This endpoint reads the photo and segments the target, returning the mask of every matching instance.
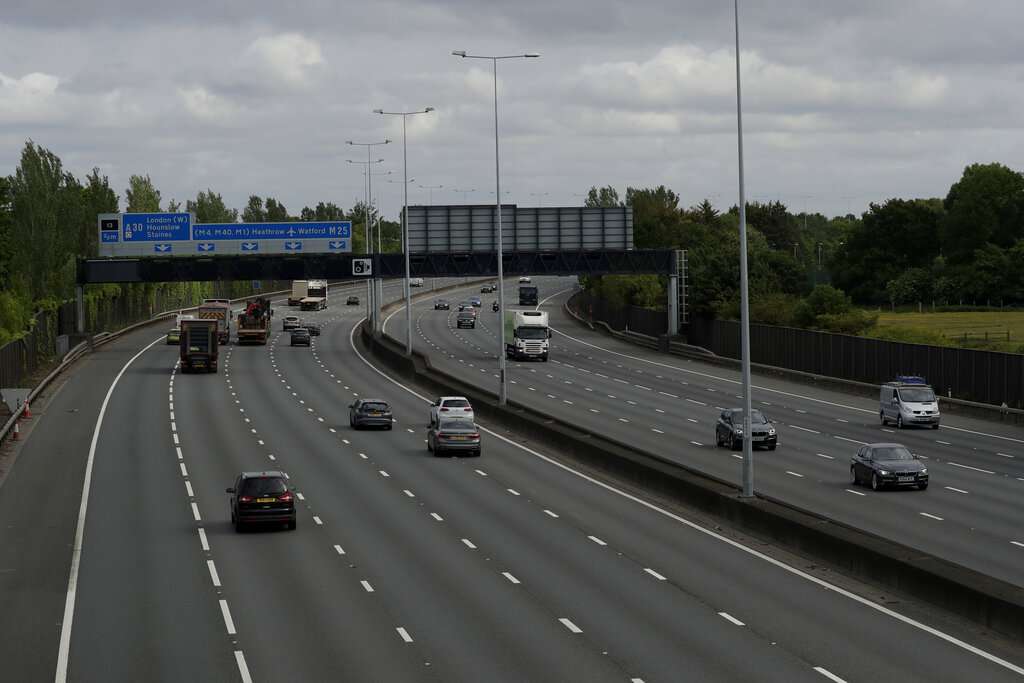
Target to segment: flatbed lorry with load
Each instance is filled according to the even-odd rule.
[[[270,333],[271,320],[273,312],[268,298],[259,298],[249,303],[244,311],[237,316],[237,337],[240,344],[249,343],[266,344]]]
[[[218,327],[216,319],[194,319],[181,321],[181,331],[179,343],[179,354],[180,366],[182,373],[188,373],[200,370],[213,373],[217,373],[218,347]]]
[[[548,360],[551,333],[548,322],[548,313],[543,311],[521,310],[505,311],[504,317],[506,348],[506,358],[518,360],[531,359],[538,359],[545,362]]]
[[[225,345],[230,342],[232,312],[230,304],[218,302],[219,303],[205,303],[198,308],[198,318],[202,320],[216,320],[218,340],[220,344]]]

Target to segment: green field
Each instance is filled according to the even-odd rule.
[[[867,332],[867,336],[903,341],[994,350],[1024,354],[1024,311],[1018,310],[999,311],[945,312],[879,312],[877,325]]]

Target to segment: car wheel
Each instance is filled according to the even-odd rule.
[[[739,450],[743,448],[742,440],[733,439],[730,445],[732,450]]]
[[[384,427],[389,431],[392,430],[393,426],[392,424],[388,424]]]
[[[902,429],[903,425],[902,416],[898,414],[896,421],[896,428],[898,429]]]
[[[924,483],[922,484],[918,484],[918,489],[924,491],[922,490],[926,490],[928,487],[928,483]]]
[[[236,519],[234,523],[234,526],[236,533],[243,533],[244,531],[244,527],[242,523]]]
[[[871,485],[872,490],[876,491],[881,490],[882,484],[878,477],[877,473],[872,472]]]
[[[433,448],[431,440],[428,437],[427,442],[427,448],[428,452],[433,452]]]
[[[886,417],[885,416],[884,411],[880,411],[879,416],[880,414],[880,421],[882,426],[886,426],[888,425],[888,421]]]
[[[481,457],[481,451],[480,449],[476,449],[472,454],[473,457]]]
[[[936,423],[932,425],[932,429],[937,430],[939,429],[939,425],[940,424]]]
[[[297,527],[297,520],[293,519],[288,522],[287,526],[289,530],[295,530]]]
[[[859,484],[860,482],[859,478],[856,471],[856,467],[850,466],[850,483],[855,486]]]
[[[777,447],[777,444],[773,444],[775,443],[772,444],[768,446],[768,450],[773,451],[775,451]]]

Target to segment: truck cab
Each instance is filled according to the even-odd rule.
[[[548,322],[548,313],[543,311],[532,311],[514,310],[505,312],[506,357],[515,360],[536,359],[546,362],[548,359],[551,333]]]
[[[912,376],[898,376],[896,381],[886,383],[881,386],[879,412],[881,424],[886,425],[892,422],[899,429],[912,425],[939,428],[941,417],[936,395],[932,387],[928,385],[922,377]]]
[[[521,285],[518,290],[519,298],[519,305],[537,305],[538,301],[538,287],[533,285]]]

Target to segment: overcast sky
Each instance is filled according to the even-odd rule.
[[[732,3],[727,0],[553,0],[408,2],[178,0],[174,2],[5,0],[0,15],[0,173],[12,173],[26,138],[55,151],[79,177],[97,165],[123,198],[129,174],[149,173],[165,199],[184,200],[209,187],[240,209],[250,194],[276,196],[292,213],[326,199],[348,207],[363,196],[362,167],[345,161],[366,159],[365,148],[349,148],[344,141],[394,140],[373,153],[393,175],[375,178],[374,192],[387,215],[395,216],[401,202],[401,121],[374,115],[371,110],[435,107],[434,113],[408,119],[410,203],[427,203],[431,185],[434,204],[494,201],[493,95],[490,62],[452,57],[453,48],[481,54],[541,53],[541,58],[498,62],[502,187],[507,200],[522,205],[578,205],[590,185],[670,186],[688,206],[706,197],[724,208],[738,197]],[[967,163],[996,161],[1024,170],[1024,57],[1020,37],[1024,8],[1020,0],[773,0],[740,2],[747,199],[782,199],[795,211],[859,212],[871,201],[894,197],[944,196]]]

